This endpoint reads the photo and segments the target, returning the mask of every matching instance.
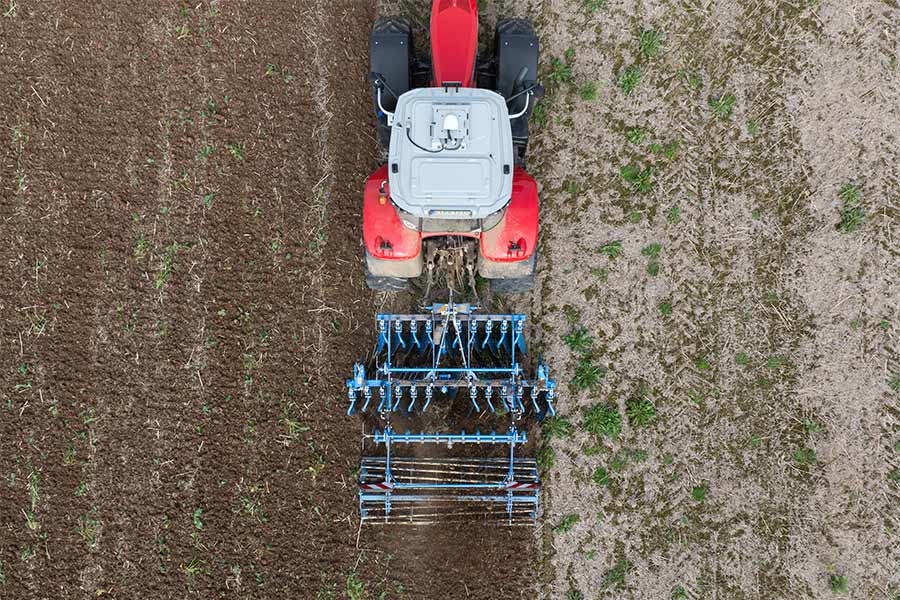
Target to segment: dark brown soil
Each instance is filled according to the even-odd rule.
[[[19,2],[0,22],[0,240],[0,378],[0,598],[346,597],[358,580],[370,598],[503,598],[532,596],[531,531],[496,528],[372,529],[358,534],[354,474],[360,454],[359,421],[345,417],[343,384],[353,361],[371,347],[373,298],[365,289],[359,262],[360,189],[377,156],[366,84],[367,35],[375,10],[364,1],[155,2],[120,0],[112,5],[61,1]]]

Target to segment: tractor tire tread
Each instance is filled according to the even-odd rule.
[[[374,291],[397,292],[404,291],[408,289],[409,284],[408,280],[402,278],[394,277],[375,276],[370,273],[366,273],[366,283],[368,288]]]

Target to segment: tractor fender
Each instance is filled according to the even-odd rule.
[[[538,191],[536,181],[521,168],[517,166],[514,171],[511,198],[503,218],[497,226],[481,233],[480,240],[480,270],[487,272],[494,270],[505,271],[529,260],[535,251],[538,233]]]
[[[383,276],[415,277],[422,273],[423,263],[421,248],[421,233],[405,227],[390,199],[387,165],[383,165],[367,179],[364,190],[363,209],[363,236],[368,262],[373,274]]]

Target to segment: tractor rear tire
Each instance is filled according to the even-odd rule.
[[[403,17],[392,16],[379,18],[374,24],[370,37],[370,72],[380,72],[390,87],[400,96],[411,88],[411,66],[413,59],[412,33],[409,21]],[[378,126],[378,140],[384,151],[389,149],[392,128],[387,123],[387,116],[381,113],[373,89],[373,96]],[[398,99],[385,89],[382,95],[382,103],[387,111],[395,110]]]
[[[375,291],[396,292],[407,291],[409,283],[407,279],[392,277],[376,276],[366,272],[366,283],[368,288]]]
[[[518,278],[496,279],[490,280],[490,287],[492,292],[502,294],[516,294],[527,293],[533,289],[535,277],[533,273],[527,276]]]
[[[495,40],[496,46],[495,53],[497,68],[496,90],[507,99],[524,90],[522,86],[538,80],[539,42],[531,22],[524,19],[502,19],[497,22]],[[515,161],[518,166],[524,168],[529,136],[528,122],[539,96],[535,96],[529,100],[529,96],[520,96],[509,107],[510,113],[518,112],[527,106],[525,114],[511,121]],[[525,79],[519,82],[518,77],[524,71]]]
[[[537,251],[535,251],[529,260],[531,265],[531,272],[526,275],[520,277],[506,278],[494,278],[489,280],[492,292],[503,294],[516,294],[527,293],[533,289],[535,278],[535,266],[537,262]]]

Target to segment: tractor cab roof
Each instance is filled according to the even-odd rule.
[[[511,128],[506,102],[502,96],[490,90],[471,88],[442,87],[414,89],[401,95],[394,113],[389,154],[389,181],[391,198],[400,208],[420,218],[482,219],[504,207],[511,197],[514,160]]]

